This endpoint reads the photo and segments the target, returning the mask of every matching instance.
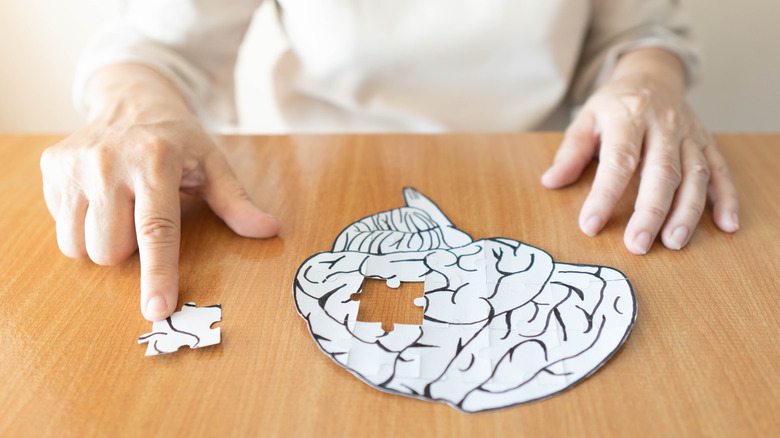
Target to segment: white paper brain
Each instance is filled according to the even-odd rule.
[[[465,233],[455,228],[434,203],[412,188],[403,190],[407,206],[373,215],[350,225],[338,236],[331,251],[317,254],[304,261],[295,278],[294,291],[296,306],[321,350],[362,380],[378,389],[433,401],[441,401],[466,412],[492,410],[537,400],[559,393],[590,375],[613,355],[627,337],[636,317],[636,301],[630,284],[623,274],[609,267],[555,263],[548,253],[512,239],[493,238],[474,241]],[[396,325],[394,330],[386,333],[379,323],[357,322],[359,302],[351,300],[351,295],[361,291],[364,278],[383,279],[392,288],[403,282],[424,282],[422,325]]]

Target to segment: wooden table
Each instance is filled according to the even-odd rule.
[[[718,135],[717,140],[730,165],[741,199],[741,230],[733,236],[717,231],[707,211],[687,248],[676,253],[657,242],[648,256],[633,256],[623,247],[622,234],[632,208],[636,182],[603,232],[596,238],[585,237],[576,226],[579,209],[593,179],[594,165],[578,183],[561,191],[547,191],[538,182],[562,136],[558,134],[441,135],[229,137],[220,140],[253,199],[283,223],[281,236],[263,241],[237,237],[201,202],[186,203],[181,245],[181,304],[192,301],[202,305],[222,303],[221,345],[148,358],[136,338],[152,329],[138,309],[139,265],[137,254],[119,266],[103,267],[62,256],[57,247],[53,223],[43,202],[38,161],[42,150],[62,137],[0,135],[0,436],[247,436],[270,435],[337,436],[418,435],[549,436],[777,436],[780,431],[780,285],[780,135]],[[509,237],[546,250],[559,262],[611,265],[625,273],[634,285],[639,307],[637,323],[623,348],[598,372],[570,390],[546,400],[492,413],[465,415],[448,406],[382,393],[361,382],[319,351],[293,306],[292,283],[297,268],[309,255],[329,249],[338,233],[356,219],[402,205],[402,187],[413,186],[434,199],[458,227],[476,237]]]

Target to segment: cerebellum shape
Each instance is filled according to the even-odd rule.
[[[549,397],[572,386],[597,370],[623,344],[636,318],[636,301],[630,284],[622,272],[606,267],[555,263],[547,252],[511,239],[495,238],[474,241],[450,222],[434,203],[412,188],[403,190],[408,206],[364,218],[347,227],[337,238],[332,251],[313,255],[300,266],[293,285],[296,307],[321,350],[362,380],[381,390],[448,404],[466,413],[498,409]],[[389,282],[424,282],[424,317],[422,325],[399,325],[391,332],[384,332],[379,324],[356,321],[359,303],[349,297],[361,290],[364,278],[380,278]]]

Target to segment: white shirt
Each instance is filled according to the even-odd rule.
[[[678,55],[692,76],[697,58],[677,0],[277,0],[277,10],[291,48],[279,58],[274,73],[276,97],[287,124],[294,132],[371,132],[518,131],[542,128],[560,129],[569,106],[579,104],[606,79],[620,54],[641,47],[662,47]],[[130,62],[149,65],[168,77],[181,90],[193,110],[212,131],[235,125],[234,68],[239,46],[260,0],[138,0],[130,2],[120,19],[106,24],[94,37],[78,65],[74,93],[77,108],[84,109],[84,85],[97,70],[113,63]]]

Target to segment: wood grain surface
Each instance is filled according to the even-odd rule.
[[[279,237],[257,241],[236,236],[199,200],[185,199],[181,251],[181,304],[192,301],[200,305],[223,304],[222,343],[217,346],[148,358],[136,338],[152,329],[139,310],[139,264],[137,254],[119,266],[100,267],[87,260],[68,260],[57,248],[53,222],[43,202],[38,160],[43,149],[62,137],[0,135],[0,436],[401,436],[780,436],[780,194],[780,135],[719,135],[716,140],[729,162],[741,202],[741,231],[731,235],[717,231],[707,210],[688,247],[678,252],[656,243],[648,256],[633,256],[623,246],[622,234],[635,198],[636,180],[602,234],[588,239],[577,227],[578,212],[592,181],[595,165],[574,186],[552,192],[538,184],[561,139],[561,134],[458,134],[454,135],[396,135],[229,137],[218,139],[254,200],[284,224]],[[632,282],[638,301],[638,321],[624,346],[606,365],[579,385],[553,398],[496,412],[468,416],[448,406],[380,392],[364,384],[319,351],[293,306],[292,283],[297,268],[309,255],[328,250],[339,232],[358,218],[403,205],[402,187],[413,186],[433,199],[459,228],[475,238],[508,237],[544,249],[559,262],[599,264],[621,269]]]

